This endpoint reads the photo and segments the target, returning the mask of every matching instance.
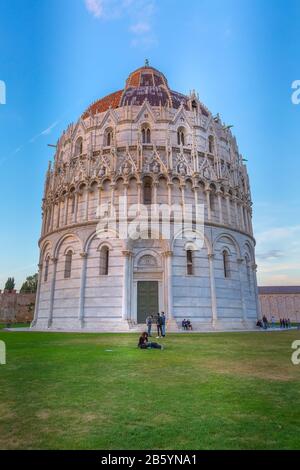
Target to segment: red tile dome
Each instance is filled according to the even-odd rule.
[[[166,77],[159,71],[152,67],[146,65],[131,73],[126,81],[125,89],[113,93],[97,101],[90,106],[83,115],[83,118],[107,111],[110,108],[117,108],[129,105],[141,106],[146,98],[152,106],[166,106],[172,108],[178,109],[182,102],[187,109],[188,107],[188,97],[180,93],[170,90]]]

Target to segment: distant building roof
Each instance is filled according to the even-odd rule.
[[[260,295],[267,294],[300,294],[300,286],[260,286],[262,287],[258,287],[258,291]]]

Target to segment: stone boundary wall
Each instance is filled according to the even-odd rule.
[[[0,291],[0,322],[12,323],[17,322],[28,322],[33,320],[35,300],[36,294],[26,293],[17,293],[16,291],[8,292],[5,291],[3,292]]]
[[[265,315],[270,321],[273,315],[277,322],[281,318],[289,318],[293,322],[300,322],[300,292],[293,294],[278,294],[274,293],[266,294],[259,294],[259,299],[261,307],[261,315]]]

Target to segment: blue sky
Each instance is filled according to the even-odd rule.
[[[300,284],[299,153],[300,105],[291,104],[292,82],[300,78],[299,26],[300,20],[300,1],[265,0],[89,0],[0,0],[0,80],[4,81],[7,89],[6,104],[0,106],[0,207],[1,219],[0,242],[0,289],[8,276],[15,276],[18,288],[26,276],[35,272],[38,259],[38,242],[41,222],[40,213],[45,171],[54,151],[46,145],[55,142],[69,123],[75,121],[91,102],[122,87],[129,73],[143,64],[145,59],[166,74],[172,89],[186,93],[195,88],[201,99],[213,113],[219,112],[225,123],[234,124],[233,132],[237,137],[241,153],[247,158],[252,187],[259,284],[269,285]]]

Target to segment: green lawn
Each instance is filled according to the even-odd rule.
[[[291,364],[291,341],[300,338],[300,331],[265,333],[175,334],[165,339],[166,350],[137,350],[136,335],[33,333],[8,333],[1,331],[0,338],[7,344],[7,365],[0,367],[0,448],[11,449],[291,449],[300,448],[299,424],[300,420],[300,367]]]
[[[22,327],[28,328],[30,326],[30,322],[25,323],[25,322],[21,323],[0,323],[0,329],[3,329],[8,327],[11,328],[24,328]]]

